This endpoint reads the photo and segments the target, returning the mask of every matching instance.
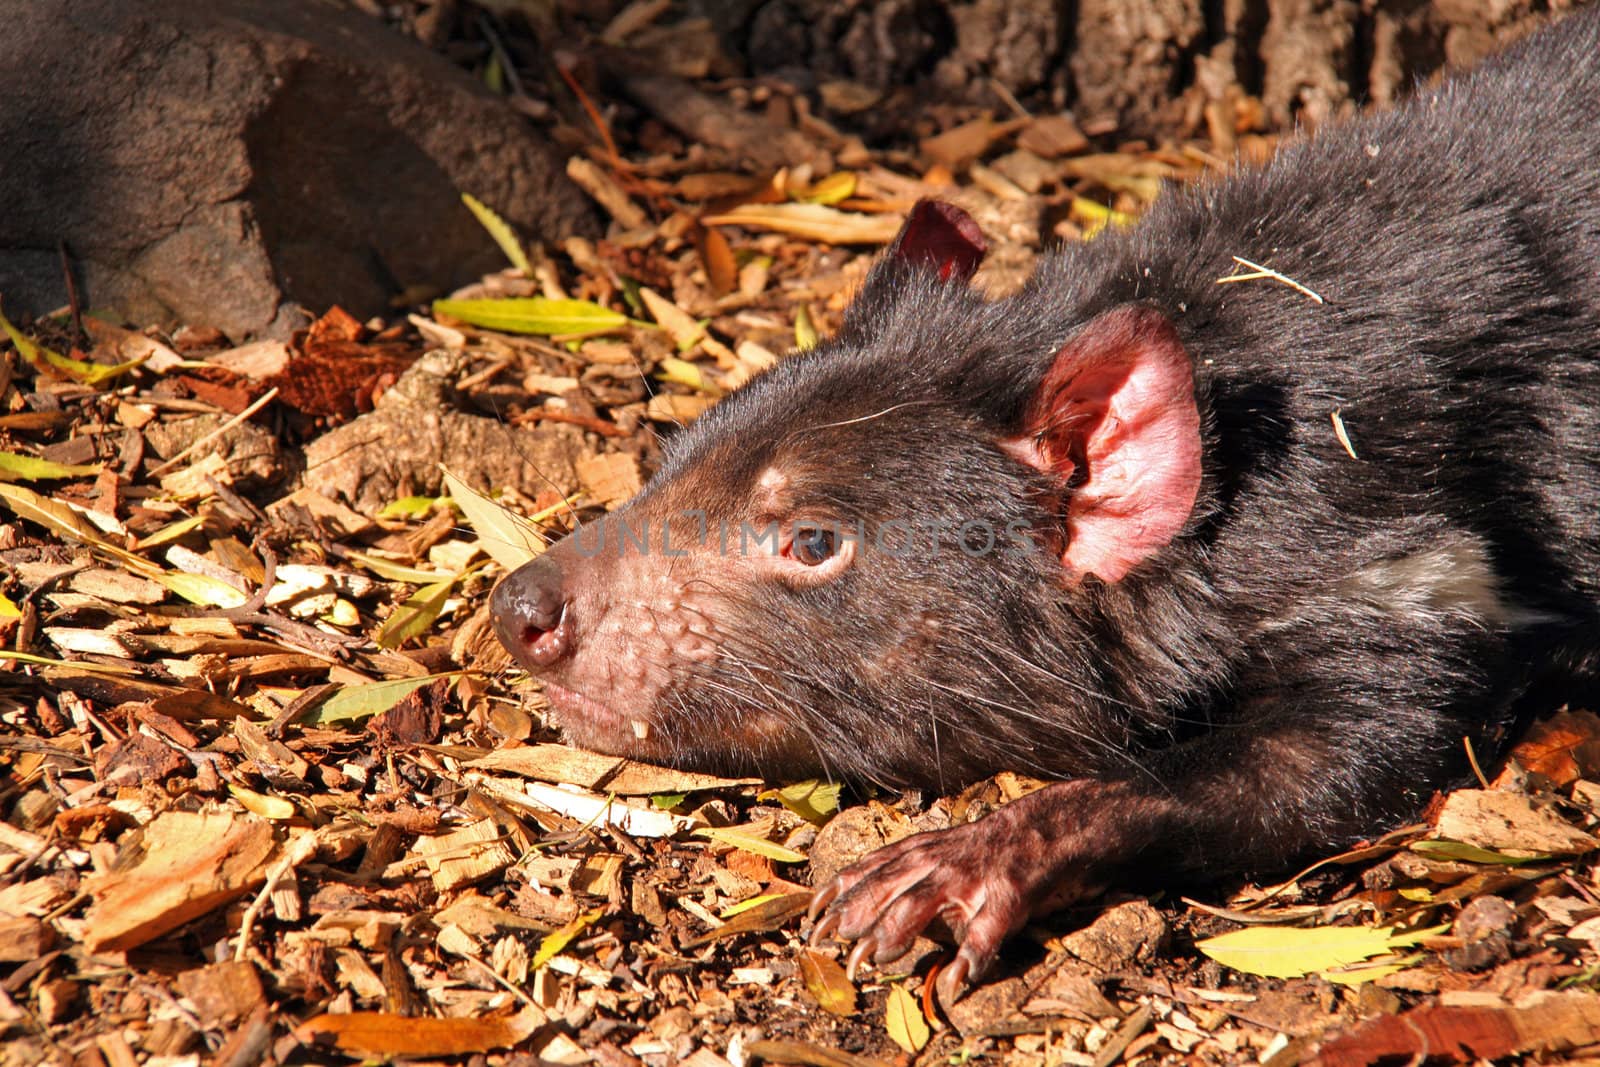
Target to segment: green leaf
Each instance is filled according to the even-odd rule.
[[[806,861],[805,855],[748,832],[729,827],[704,827],[694,831],[695,836],[705,837],[782,863],[797,863]]]
[[[102,465],[69,465],[57,463],[39,458],[10,452],[0,452],[0,481],[27,481],[99,475]]]
[[[374,634],[374,642],[383,650],[390,650],[427,631],[434,623],[456,585],[457,578],[453,577],[420,589],[395,609]]]
[[[1257,926],[1236,931],[1196,943],[1196,947],[1206,955],[1235,970],[1262,976],[1292,978],[1349,965],[1405,947],[1441,932],[1446,926],[1394,935],[1393,927],[1312,927]]]
[[[1477,863],[1515,866],[1543,862],[1551,858],[1547,853],[1528,856],[1515,856],[1460,842],[1444,840],[1424,840],[1411,843],[1410,850],[1434,858]]]
[[[688,793],[664,793],[651,796],[649,800],[654,808],[664,811],[671,811],[684,803],[687,798]]]
[[[891,1039],[907,1053],[914,1055],[926,1046],[931,1037],[931,1030],[915,998],[903,984],[895,984],[889,988],[885,1011],[885,1027]]]
[[[443,299],[434,301],[432,309],[435,316],[447,316],[482,328],[514,333],[574,337],[613,332],[629,324],[627,316],[589,301],[538,297],[519,298]]]
[[[419,586],[436,584],[443,576],[437,572],[404,565],[375,554],[351,549],[345,554],[347,558],[371,571],[379,577],[389,581],[401,582]]]
[[[412,495],[388,503],[379,510],[376,517],[381,520],[406,519],[425,519],[432,511],[436,504],[448,498]]]
[[[462,200],[506,256],[510,263],[525,276],[531,276],[531,268],[520,242],[511,226],[489,207],[469,194],[463,192]]]
[[[509,572],[529,561],[543,550],[545,538],[536,526],[473,489],[447,469],[443,469],[445,486],[467,523],[478,536],[483,552]]]
[[[380,682],[344,687],[320,704],[318,708],[303,720],[319,724],[359,719],[386,711],[414,691],[439,679],[456,677],[459,672],[449,672],[414,678],[393,679]]]

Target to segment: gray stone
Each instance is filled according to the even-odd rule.
[[[444,59],[354,10],[315,0],[11,0],[0,37],[0,205],[0,290],[8,312],[40,313],[66,303],[58,247],[65,240],[90,307],[115,310],[140,323],[184,321],[217,326],[232,337],[283,332],[305,321],[295,304],[319,313],[336,302],[361,317],[385,310],[394,293],[419,285],[448,289],[498,265],[501,256],[458,199],[469,191],[506,216],[526,237],[552,239],[596,232],[592,211],[534,128]]]

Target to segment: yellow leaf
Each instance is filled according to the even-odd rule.
[[[463,192],[462,200],[506,256],[510,263],[525,276],[531,275],[530,266],[521,244],[511,226],[489,207],[469,194]]]
[[[468,486],[448,469],[444,469],[445,487],[467,523],[479,537],[481,546],[488,556],[509,572],[521,566],[544,550],[544,538],[536,526]]]
[[[385,505],[378,511],[376,518],[382,520],[426,518],[442,498],[414,495],[401,498]]]
[[[597,908],[582,913],[557,930],[545,936],[530,964],[530,970],[535,971],[544,966],[586,929],[601,917],[603,910]]]
[[[6,333],[22,356],[37,368],[50,370],[83,383],[94,386],[118,376],[143,364],[149,357],[149,352],[136,359],[118,365],[105,365],[86,362],[70,358],[36,343],[18,330],[0,313],[0,329]]]
[[[721,918],[728,919],[761,906],[775,900],[783,899],[788,895],[781,893],[769,893],[752,897],[723,909],[720,913]]]
[[[576,337],[612,332],[628,325],[629,320],[625,315],[589,301],[538,297],[516,298],[444,299],[434,301],[432,308],[434,316],[446,316],[481,328],[513,333]]]
[[[777,862],[796,863],[805,861],[805,855],[750,833],[730,827],[705,827],[694,831],[695,835],[707,838],[759,855]]]
[[[1097,236],[1107,227],[1124,228],[1134,223],[1134,217],[1084,197],[1074,197],[1069,208],[1069,218],[1083,229],[1085,239]]]
[[[702,368],[695,364],[684,360],[670,357],[661,359],[658,376],[660,380],[680,384],[714,396],[719,396],[722,392],[721,388],[709,379]]]
[[[801,202],[826,205],[834,205],[854,195],[857,188],[857,177],[853,172],[841,171],[832,174],[796,194],[795,199]]]
[[[1322,971],[1319,976],[1332,983],[1348,986],[1356,986],[1388,976],[1413,966],[1424,958],[1422,953],[1399,957],[1384,957],[1366,962],[1336,969]]]
[[[707,324],[694,318],[671,301],[645,286],[641,286],[638,291],[638,297],[655,321],[672,339],[680,352],[687,351],[704,338]]]
[[[769,789],[760,793],[758,799],[765,800],[775,799],[785,807],[808,821],[819,825],[826,822],[839,810],[842,787],[840,783],[813,779],[788,785],[779,789]]]
[[[69,661],[0,649],[0,660],[13,661],[43,666],[68,668],[75,671],[83,671],[125,677],[138,677],[141,672],[135,668],[119,665],[96,663],[88,661]]]
[[[292,802],[284,798],[264,795],[239,785],[230,783],[229,788],[232,795],[251,813],[270,820],[281,821],[294,817],[296,810]]]
[[[163,573],[159,566],[103,539],[90,523],[69,506],[36,493],[22,486],[0,483],[0,501],[20,517],[37,523],[58,534],[87,545],[115,558],[137,573],[153,577]]]
[[[802,304],[797,311],[795,321],[795,342],[797,350],[804,351],[811,349],[818,343],[818,333],[811,317],[808,307]]]
[[[136,547],[142,550],[168,543],[185,535],[203,524],[204,516],[194,515],[173,522],[138,540]]]
[[[802,949],[799,955],[799,970],[806,988],[824,1010],[839,1016],[848,1016],[854,1014],[856,1007],[856,991],[845,970],[836,960],[810,949]]]
[[[85,476],[97,476],[102,470],[101,465],[69,465],[57,463],[35,457],[8,452],[0,452],[0,481],[26,481],[67,478]]]
[[[1392,927],[1307,927],[1257,926],[1236,931],[1196,943],[1196,947],[1206,955],[1235,970],[1268,977],[1298,977],[1359,962],[1439,933],[1443,927],[1394,935]]]
[[[886,1030],[893,1041],[909,1054],[915,1055],[926,1045],[931,1037],[931,1031],[916,999],[902,984],[895,984],[889,988],[885,1012]]]
[[[20,618],[23,613],[16,603],[2,593],[0,593],[0,618]]]
[[[247,595],[231,585],[208,575],[185,573],[164,573],[153,576],[156,581],[181,598],[199,606],[228,608],[241,606],[249,599]]]
[[[704,225],[740,225],[748,228],[769,230],[831,244],[853,244],[882,245],[890,243],[900,230],[902,219],[892,214],[872,215],[847,213],[821,204],[803,203],[745,204],[719,215],[706,217],[701,220]]]

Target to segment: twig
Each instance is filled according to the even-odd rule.
[[[77,346],[86,336],[82,323],[82,315],[81,300],[73,274],[66,243],[64,239],[58,241],[58,248],[64,285],[66,290],[70,312],[70,323],[73,346]]]
[[[622,159],[612,136],[608,125],[591,99],[583,89],[570,69],[564,64],[558,61],[555,65],[556,71],[576,97],[600,136],[613,170],[619,173],[628,172],[631,168]]]
[[[480,12],[478,20],[479,29],[483,33],[496,57],[514,95],[527,96],[511,57],[488,15]]]
[[[1336,409],[1330,413],[1332,423],[1336,437],[1352,460],[1359,459],[1343,422],[1340,409]]]
[[[307,833],[293,839],[283,857],[270,873],[261,889],[246,909],[242,918],[234,955],[234,962],[243,962],[249,949],[249,944],[254,924],[266,903],[279,884],[293,869],[313,856],[316,850],[315,834]]]
[[[1279,282],[1303,294],[1319,305],[1327,303],[1323,297],[1303,284],[1281,273],[1238,256],[1231,256],[1234,262],[1249,269],[1252,273],[1232,274],[1216,279],[1216,284],[1222,284],[1252,280],[1271,279]]]

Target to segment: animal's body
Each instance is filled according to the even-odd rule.
[[[672,439],[664,466],[638,499],[505,580],[494,597],[503,640],[540,675],[570,737],[590,747],[694,767],[952,789],[1005,768],[1058,781],[978,822],[877,851],[821,893],[822,930],[861,939],[855,957],[893,958],[935,917],[946,918],[963,944],[948,987],[981,970],[1026,917],[1124,878],[1184,878],[1277,868],[1404,822],[1464,771],[1466,738],[1485,756],[1531,686],[1592,682],[1600,646],[1600,9],[1581,13],[1392,112],[1353,122],[1282,150],[1269,166],[1163,196],[1136,228],[1051,254],[1019,295],[988,302],[965,285],[983,250],[972,220],[945,206],[921,204],[832,339],[760,376]],[[1265,279],[1225,284],[1239,256],[1303,285]]]

